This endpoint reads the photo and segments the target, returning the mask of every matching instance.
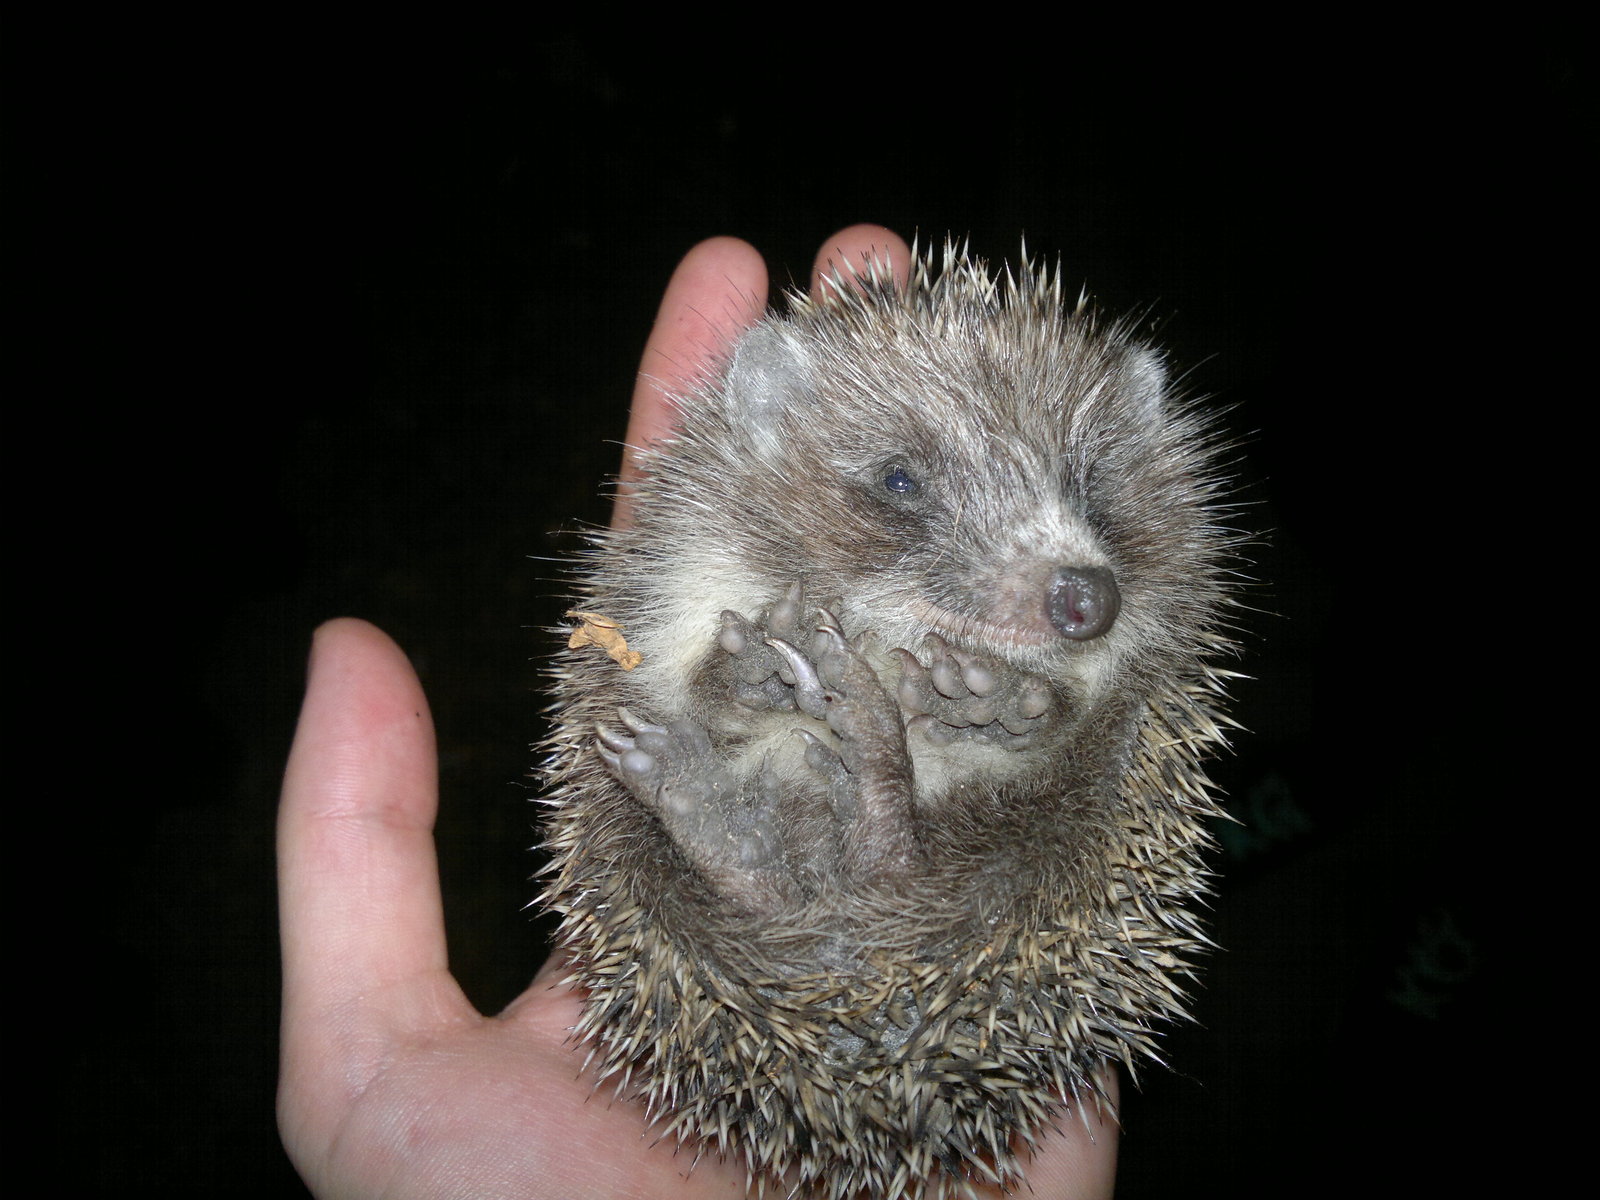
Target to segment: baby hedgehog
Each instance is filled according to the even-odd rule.
[[[681,428],[649,453],[631,529],[602,535],[582,572],[580,624],[557,667],[557,728],[549,747],[551,877],[542,901],[563,916],[560,938],[586,1000],[579,1030],[601,1075],[641,1099],[669,1138],[743,1162],[755,1188],[833,1199],[967,1195],[975,1183],[1020,1184],[1028,1149],[1073,1106],[1098,1103],[1098,1070],[1155,1056],[1155,1026],[1183,1014],[1182,979],[1203,939],[1190,906],[1205,889],[1206,820],[1217,813],[1198,760],[1219,743],[1231,535],[1219,524],[1215,442],[1204,419],[1172,399],[1160,356],[1130,333],[1062,300],[1059,274],[1032,263],[998,274],[950,245],[918,259],[904,287],[875,267],[760,322],[739,339],[720,377],[681,401]]]

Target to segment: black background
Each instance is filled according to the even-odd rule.
[[[733,37],[608,41],[536,29],[257,30],[132,27],[51,41],[47,68],[13,30],[12,179],[8,253],[24,268],[18,345],[39,370],[19,479],[41,468],[64,486],[28,485],[17,523],[47,610],[21,641],[42,664],[25,751],[51,768],[31,806],[59,819],[20,907],[62,989],[45,1001],[66,1035],[44,1085],[51,1151],[73,1184],[104,1194],[303,1195],[272,1126],[278,992],[271,821],[312,627],[337,614],[373,619],[412,655],[439,722],[443,795],[439,835],[453,969],[485,1012],[505,1006],[538,967],[545,931],[527,911],[537,836],[529,772],[541,726],[539,662],[560,609],[557,559],[607,514],[599,484],[615,466],[633,374],[659,295],[678,257],[704,236],[735,233],[764,251],[777,284],[802,280],[823,238],[863,219],[1014,260],[1022,237],[1113,312],[1148,312],[1193,391],[1214,395],[1241,441],[1241,523],[1258,532],[1236,753],[1216,770],[1242,827],[1223,830],[1210,958],[1187,1026],[1127,1100],[1119,1195],[1274,1194],[1365,1179],[1438,1185],[1477,1165],[1476,1135],[1504,1084],[1483,1065],[1493,980],[1507,970],[1491,928],[1490,759],[1518,632],[1497,523],[1516,492],[1500,427],[1560,369],[1511,330],[1537,328],[1558,347],[1579,152],[1575,71],[1563,30],[1478,38],[1358,28],[821,32],[759,46]]]

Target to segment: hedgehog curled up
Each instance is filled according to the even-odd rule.
[[[642,1100],[667,1137],[744,1164],[754,1187],[823,1198],[960,1196],[977,1184],[1019,1185],[1030,1146],[1077,1105],[1096,1103],[1098,1071],[1154,1056],[1158,1026],[1183,1015],[1182,981],[1203,941],[1190,907],[1204,889],[1205,821],[1216,812],[1199,760],[1220,742],[1231,535],[1219,524],[1215,441],[1204,419],[1170,395],[1161,357],[1127,330],[1062,301],[1059,275],[1029,263],[1001,275],[950,247],[917,260],[903,287],[877,271],[761,321],[739,339],[721,376],[684,401],[678,433],[652,450],[631,529],[604,535],[582,569],[580,608],[614,626],[639,658],[631,670],[593,645],[569,647],[557,665],[557,728],[549,748],[551,876],[545,893],[586,1000],[579,1030],[600,1073]]]

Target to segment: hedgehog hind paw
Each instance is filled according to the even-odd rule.
[[[745,795],[717,756],[705,727],[684,719],[659,725],[643,722],[622,708],[617,715],[633,736],[597,727],[598,752],[613,774],[658,820],[679,851],[719,892],[768,908],[792,891],[782,877],[783,845],[777,814],[778,793],[765,766],[757,777],[756,786]]]
[[[868,883],[905,875],[923,859],[916,828],[913,767],[906,746],[903,718],[896,700],[883,686],[859,645],[846,639],[830,617],[820,628],[815,673],[822,697],[817,716],[826,721],[837,742],[836,752],[813,737],[807,737],[806,764],[827,783],[832,808],[841,825],[842,871],[851,883]]]

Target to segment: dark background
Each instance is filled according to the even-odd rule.
[[[633,374],[660,292],[678,258],[700,238],[735,233],[764,251],[777,284],[803,279],[823,238],[863,219],[1014,260],[1022,237],[1113,312],[1148,311],[1193,391],[1214,395],[1241,441],[1240,522],[1258,533],[1236,754],[1216,770],[1242,826],[1223,829],[1210,958],[1187,1026],[1126,1100],[1120,1196],[1263,1194],[1363,1179],[1379,1152],[1385,1179],[1439,1185],[1477,1162],[1472,1140],[1504,1084],[1482,1068],[1497,950],[1482,807],[1494,798],[1482,695],[1513,654],[1496,521],[1509,491],[1499,417],[1533,400],[1551,355],[1512,349],[1508,328],[1531,321],[1561,340],[1560,274],[1575,211],[1577,79],[1564,30],[1471,40],[1348,29],[1093,32],[1073,30],[810,37],[759,49],[733,40],[626,44],[526,30],[97,30],[92,54],[12,84],[10,254],[29,269],[18,333],[51,371],[37,391],[40,466],[65,473],[73,504],[45,495],[36,561],[72,636],[28,646],[69,682],[39,685],[37,711],[85,714],[53,762],[61,794],[46,796],[71,967],[54,1006],[70,1049],[50,1066],[48,1146],[72,1183],[103,1194],[303,1195],[276,1139],[272,1112],[278,995],[271,821],[311,629],[327,617],[358,614],[393,634],[418,666],[439,727],[443,796],[439,833],[453,969],[485,1012],[504,1007],[536,970],[546,932],[530,913],[536,813],[528,775],[542,727],[539,667],[561,608],[556,564],[606,512],[599,484],[615,468]]]

